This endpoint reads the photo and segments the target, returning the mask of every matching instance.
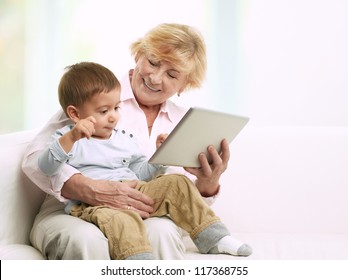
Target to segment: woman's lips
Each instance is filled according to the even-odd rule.
[[[158,89],[157,89],[151,86],[144,80],[144,85],[149,89],[152,91],[159,92],[162,90]]]

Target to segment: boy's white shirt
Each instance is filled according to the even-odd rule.
[[[187,111],[187,109],[179,106],[169,100],[163,104],[157,117],[153,125],[150,137],[148,133],[146,117],[138,105],[134,97],[131,87],[128,73],[121,81],[122,90],[121,92],[120,115],[120,119],[116,128],[121,127],[127,128],[137,135],[142,152],[149,158],[154,152],[156,148],[156,139],[159,134],[164,133],[170,133]],[[72,176],[81,172],[67,164],[64,165],[61,172],[57,175],[49,177],[42,173],[38,166],[38,158],[45,147],[50,144],[49,141],[56,130],[72,123],[61,109],[54,115],[32,141],[28,147],[24,157],[22,166],[23,170],[36,185],[45,192],[55,197],[60,201],[65,203],[69,201],[61,195],[61,190],[65,182]],[[183,168],[177,167],[169,167],[167,173],[179,173],[184,174],[190,178],[194,183],[195,177],[187,172]],[[215,201],[217,195],[203,199],[210,205]]]
[[[147,158],[141,150],[136,139],[136,135],[124,129],[113,130],[109,139],[88,138],[83,138],[76,142],[68,153],[63,149],[59,142],[59,138],[71,130],[74,125],[69,125],[60,129],[52,136],[53,140],[39,158],[39,167],[46,175],[58,174],[63,166],[67,163],[82,172],[86,176],[98,180],[112,180],[116,181],[125,180],[137,180],[148,181],[165,172],[167,168],[162,165],[149,164]]]

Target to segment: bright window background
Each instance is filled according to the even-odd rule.
[[[208,75],[202,89],[186,93],[179,98],[174,97],[175,101],[186,106],[202,106],[252,117],[250,125],[348,126],[348,120],[348,51],[347,27],[348,23],[348,1],[342,0],[181,0],[129,0],[125,1],[109,0],[0,0],[0,92],[1,102],[0,119],[0,133],[40,127],[60,108],[57,99],[57,86],[65,66],[81,61],[94,61],[109,67],[120,79],[134,64],[128,49],[130,43],[145,33],[149,29],[161,22],[178,22],[196,26],[206,39],[208,54]]]

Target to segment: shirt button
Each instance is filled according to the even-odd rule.
[[[128,135],[132,138],[133,136],[133,134]]]
[[[125,130],[122,130],[122,133],[125,134]]]

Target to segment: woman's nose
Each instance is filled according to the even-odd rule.
[[[150,76],[150,80],[152,84],[160,84],[162,80],[162,77],[163,73],[159,70],[155,70],[148,76]]]

